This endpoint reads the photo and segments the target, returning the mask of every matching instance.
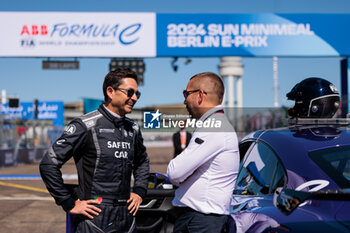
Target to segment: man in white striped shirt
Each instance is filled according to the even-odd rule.
[[[173,205],[179,207],[180,216],[175,223],[174,229],[174,233],[183,233],[187,232],[204,233],[220,233],[223,229],[228,217],[232,194],[238,172],[239,160],[238,140],[235,132],[224,113],[221,104],[224,92],[224,86],[220,77],[214,73],[207,72],[195,75],[190,80],[184,93],[186,107],[193,118],[197,120],[195,129],[188,147],[180,154],[169,163],[167,173],[173,184],[179,186],[175,194]]]

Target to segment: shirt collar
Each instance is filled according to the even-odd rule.
[[[222,105],[218,105],[210,109],[204,114],[202,116],[199,120],[200,121],[204,121],[210,116],[216,112],[223,109],[223,106]]]

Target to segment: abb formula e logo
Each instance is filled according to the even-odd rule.
[[[43,36],[48,35],[47,25],[23,25],[20,35],[23,36],[23,35],[32,36],[42,35]]]
[[[130,45],[136,43],[140,38],[140,32],[142,27],[142,23],[136,23],[124,25],[118,24],[100,24],[96,23],[86,24],[57,23],[58,24],[48,25],[43,24],[39,25],[23,25],[21,29],[20,36],[22,37],[21,42],[21,46],[32,47],[36,45],[36,40],[33,38],[41,38],[39,39],[47,38],[59,40],[66,38],[67,39],[74,39],[85,40],[85,44],[87,41],[92,39],[106,42],[107,39],[111,42],[122,45]],[[47,41],[42,44],[47,44]],[[50,40],[49,44],[52,43]]]
[[[20,34],[22,36],[46,36],[64,38],[64,37],[77,38],[117,38],[121,44],[127,45],[136,42],[139,38],[138,34],[142,27],[142,23],[136,23],[127,25],[115,24],[80,24],[58,23],[50,26],[46,25],[23,25]]]

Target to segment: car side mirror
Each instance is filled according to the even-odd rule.
[[[312,196],[312,193],[293,190],[291,189],[285,189],[280,187],[278,188],[277,188],[274,194],[273,202],[276,208],[280,210],[283,214],[288,215],[289,215],[301,204]]]
[[[350,189],[328,190],[323,190],[312,192],[299,191],[278,187],[274,194],[273,202],[276,208],[278,208],[283,214],[287,215],[291,214],[295,209],[307,200],[311,198],[317,200],[335,200],[350,201]]]

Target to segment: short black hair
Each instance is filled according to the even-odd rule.
[[[204,73],[199,73],[191,77],[190,80],[198,78],[207,78],[212,83],[211,87],[213,92],[217,95],[218,101],[221,105],[225,91],[225,89],[223,81],[221,77],[215,73],[211,72],[202,72]]]
[[[115,89],[118,88],[124,78],[131,78],[138,82],[137,74],[135,72],[128,68],[124,69],[117,69],[113,71],[111,71],[106,75],[104,79],[103,88],[104,100],[107,101],[108,99],[107,91],[107,87],[111,86],[112,87]]]

